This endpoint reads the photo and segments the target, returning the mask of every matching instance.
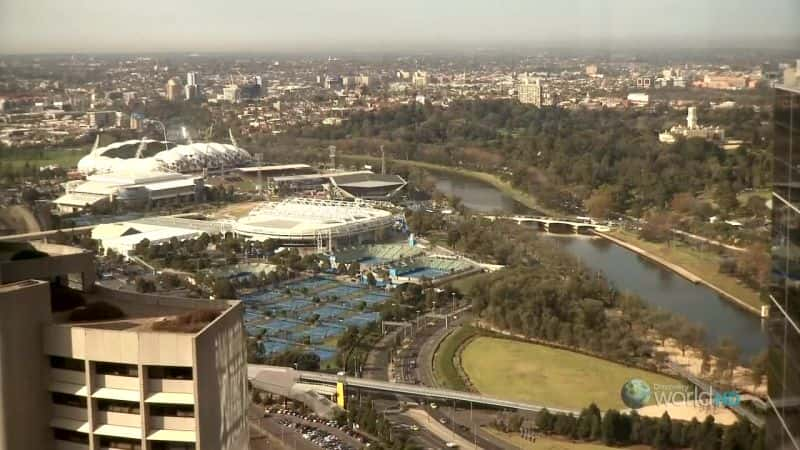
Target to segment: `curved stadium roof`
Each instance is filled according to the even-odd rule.
[[[163,145],[163,141],[147,140],[130,140],[115,143],[97,149],[93,151],[78,162],[78,170],[87,175],[122,171],[131,172],[190,172],[202,170],[203,168],[216,169],[223,166],[234,167],[247,164],[252,161],[252,157],[246,150],[230,144],[212,143],[205,142],[174,146],[168,150],[163,150],[150,157],[136,157],[137,151],[140,146]],[[131,155],[130,157],[116,156],[121,153]],[[115,156],[106,156],[110,152]]]

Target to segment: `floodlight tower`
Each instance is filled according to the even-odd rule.
[[[384,175],[386,174],[386,167],[385,150],[383,145],[380,146],[381,154],[381,174]]]
[[[328,147],[331,166],[334,171],[336,168],[336,147],[332,145]]]

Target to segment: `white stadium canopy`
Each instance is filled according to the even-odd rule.
[[[205,169],[217,169],[224,166],[232,168],[251,163],[253,157],[245,150],[232,144],[211,143],[201,142],[175,146],[167,150],[163,150],[150,157],[137,157],[139,147],[162,144],[164,142],[151,140],[130,140],[114,143],[94,150],[78,162],[78,170],[86,175],[118,172],[122,171],[146,173],[151,172],[193,172]],[[119,152],[127,150],[131,157],[106,156],[106,154],[115,150]]]

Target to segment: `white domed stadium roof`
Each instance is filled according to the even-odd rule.
[[[83,158],[78,163],[78,170],[87,175],[103,173],[126,171],[149,172],[190,172],[199,171],[205,168],[214,169],[222,167],[235,167],[249,164],[252,160],[251,155],[245,150],[234,145],[228,144],[202,142],[175,146],[167,150],[163,150],[150,157],[136,157],[137,151],[140,146],[163,145],[163,141],[147,140],[132,140],[114,143],[104,147],[98,148]],[[110,151],[127,153],[132,155],[128,157],[112,156],[105,156]]]

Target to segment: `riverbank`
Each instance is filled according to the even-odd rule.
[[[695,284],[701,284],[709,288],[726,300],[746,311],[760,317],[762,302],[757,291],[744,285],[735,278],[719,272],[719,259],[716,254],[683,247],[678,243],[671,246],[643,241],[631,233],[615,229],[609,233],[597,233],[612,242],[659,264]],[[468,177],[486,183],[525,206],[552,216],[562,216],[562,213],[542,208],[533,196],[520,191],[507,182],[492,174],[455,167],[450,167],[419,161],[391,160],[395,164],[402,165]],[[367,161],[371,163],[379,163],[380,159],[376,157],[349,154],[342,156],[346,159]]]
[[[680,247],[648,242],[640,239],[631,233],[620,230],[614,230],[606,233],[596,232],[597,235],[661,265],[692,282],[704,285],[748,312],[760,316],[762,303],[757,291],[741,284],[738,280],[719,272],[719,261],[712,255]]]
[[[459,175],[481,181],[490,185],[519,203],[527,207],[551,216],[561,216],[564,214],[545,207],[533,196],[523,192],[515,188],[508,182],[493,174],[456,167],[452,167],[419,161],[409,160],[402,160],[392,159],[389,164],[412,167],[428,170]],[[371,163],[380,163],[380,158],[361,155],[348,154],[336,156],[346,160],[360,160],[367,161]]]

